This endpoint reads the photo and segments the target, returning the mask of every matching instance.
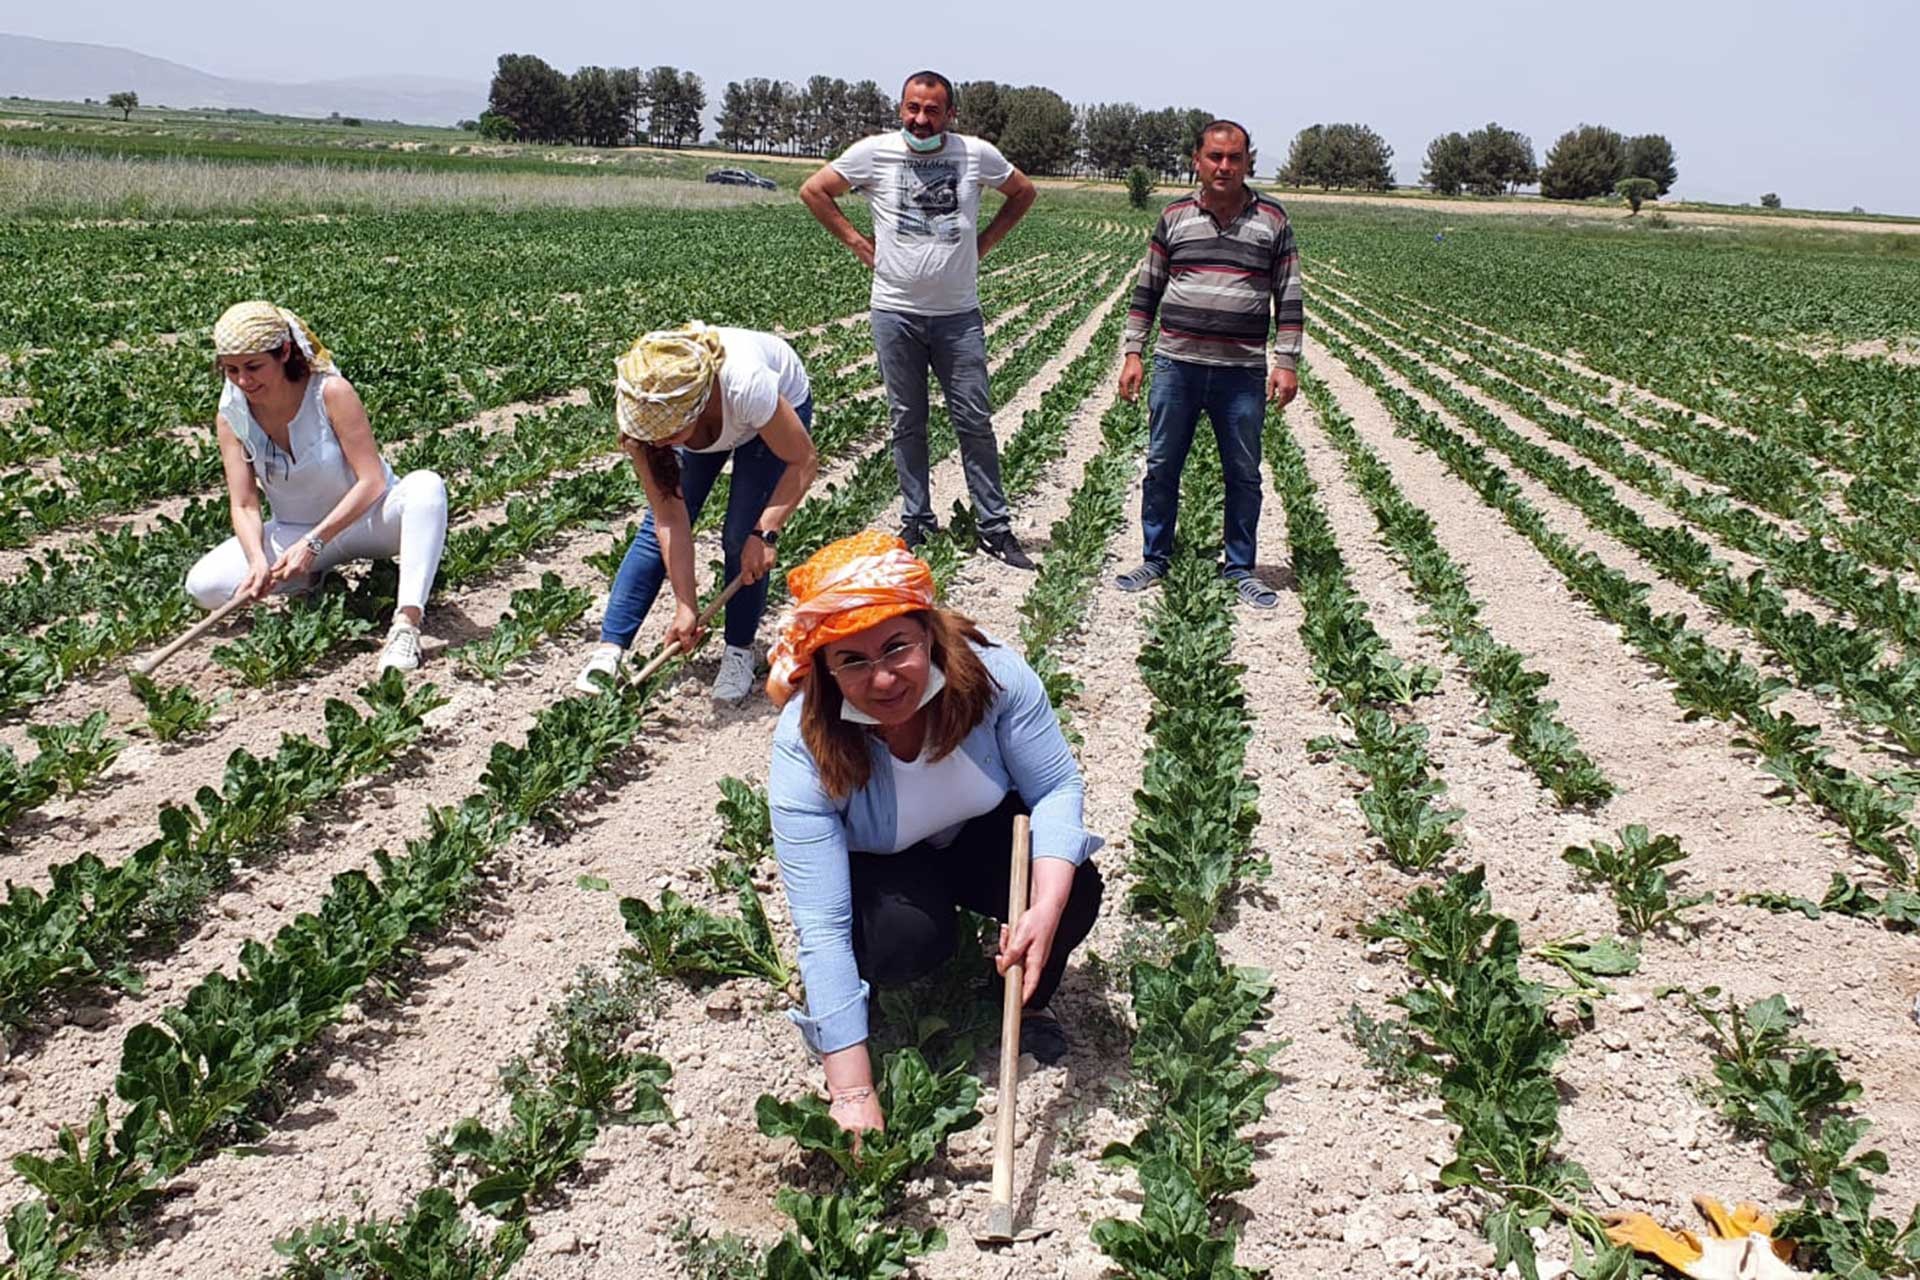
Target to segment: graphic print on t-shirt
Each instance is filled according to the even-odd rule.
[[[898,231],[902,236],[956,242],[960,239],[959,165],[949,157],[931,160],[910,162],[900,166],[894,194]]]

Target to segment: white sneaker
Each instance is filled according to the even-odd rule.
[[[420,633],[417,627],[397,620],[391,627],[379,661],[378,672],[381,676],[391,669],[410,671],[417,670],[421,663]]]
[[[752,690],[754,671],[753,648],[727,645],[724,649],[719,669],[712,688],[712,696],[716,701],[739,702],[748,697]]]
[[[580,692],[591,695],[601,692],[600,685],[592,678],[596,673],[605,675],[616,682],[619,677],[619,666],[624,650],[618,645],[604,641],[595,648],[584,667],[574,682],[574,688]]]

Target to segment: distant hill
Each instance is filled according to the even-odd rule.
[[[226,78],[123,48],[57,41],[0,33],[0,95],[73,101],[89,98],[104,100],[110,92],[133,90],[145,106],[250,108],[271,114],[322,117],[334,112],[374,120],[396,120],[418,124],[450,125],[461,119],[476,118],[487,105],[487,85],[425,76],[366,76],[292,84]]]

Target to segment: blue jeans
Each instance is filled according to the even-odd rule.
[[[1181,476],[1202,410],[1212,423],[1223,466],[1225,484],[1224,513],[1225,570],[1230,573],[1249,572],[1254,568],[1257,527],[1262,499],[1261,436],[1266,407],[1265,370],[1255,367],[1205,365],[1155,356],[1149,404],[1148,462],[1142,497],[1144,559],[1165,569],[1173,555]]]
[[[787,465],[758,436],[728,453],[693,453],[680,448],[681,488],[690,524],[696,523],[706,499],[723,466],[732,458],[733,472],[722,534],[725,581],[730,581],[739,571],[742,546],[757,524]],[[602,641],[629,648],[667,576],[655,529],[654,513],[648,511],[616,574],[600,632]],[[765,607],[769,580],[764,577],[738,592],[726,605],[724,635],[727,645],[750,648]],[[814,407],[810,399],[794,407],[801,424],[810,430]]]
[[[1011,526],[1001,478],[997,445],[992,429],[989,381],[983,322],[979,309],[951,315],[931,316],[875,309],[870,313],[877,360],[888,394],[891,414],[892,452],[903,501],[903,527],[931,530],[936,522],[929,491],[929,368],[938,377],[959,443],[967,486],[981,533],[998,534]]]

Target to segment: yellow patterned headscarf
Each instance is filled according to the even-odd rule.
[[[725,354],[718,330],[695,320],[677,330],[658,330],[642,335],[616,362],[616,417],[619,433],[644,443],[654,443],[684,430],[706,408]]]
[[[254,300],[235,304],[227,309],[214,324],[213,337],[216,354],[222,356],[257,354],[276,351],[290,340],[296,342],[312,366],[327,372],[338,372],[330,352],[295,313],[263,300]]]

